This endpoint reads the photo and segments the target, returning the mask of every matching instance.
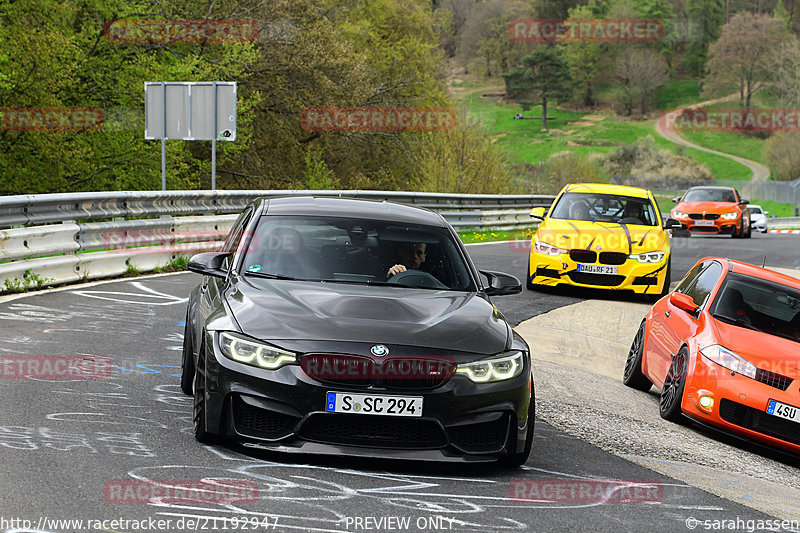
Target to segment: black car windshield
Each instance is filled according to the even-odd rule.
[[[653,226],[660,225],[655,210],[649,199],[610,194],[592,193],[565,193],[559,199],[552,213],[550,218],[559,219],[617,223]]]
[[[717,319],[742,327],[759,331],[800,342],[800,289],[752,277],[730,273],[715,300],[711,313]]]
[[[309,216],[267,216],[261,217],[244,255],[241,270],[245,275],[275,279],[287,279],[398,286],[446,290],[473,291],[474,286],[468,267],[451,233],[444,228],[362,219]]]
[[[682,199],[683,202],[728,202],[735,203],[736,201],[733,190],[727,189],[694,188],[689,190]]]

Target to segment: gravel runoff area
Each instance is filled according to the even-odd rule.
[[[784,520],[800,520],[800,478],[797,474],[800,460],[707,430],[697,425],[686,427],[660,419],[658,410],[659,398],[654,387],[647,394],[623,386],[621,378],[628,350],[639,325],[649,308],[648,304],[603,300],[586,300],[528,319],[515,328],[530,344],[533,352],[537,399],[537,417],[558,428],[609,452],[693,486]],[[800,272],[776,268],[799,277]]]

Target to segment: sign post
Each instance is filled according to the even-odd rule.
[[[236,136],[237,87],[236,82],[145,82],[145,139],[162,141],[162,190],[166,190],[166,140],[212,140],[212,190],[216,190],[216,141],[220,139],[226,141],[235,141]]]

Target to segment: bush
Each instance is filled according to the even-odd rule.
[[[514,170],[521,188],[528,194],[557,194],[567,183],[608,183],[610,178],[595,154],[587,157],[573,152],[565,151],[552,154],[547,161],[534,165],[528,163],[514,167]]]
[[[765,161],[770,169],[773,179],[778,180],[793,180],[800,177],[800,133],[794,132],[777,132],[765,142],[762,153]]]
[[[498,194],[502,193],[513,192],[509,182],[509,176],[503,155],[488,136],[481,130],[477,122],[469,117],[463,110],[457,113],[454,127],[448,130],[419,133],[417,139],[410,148],[414,164],[411,168],[409,179],[413,190],[434,192]]]
[[[632,176],[646,180],[684,180],[693,181],[713,179],[713,175],[708,166],[695,162],[692,158],[682,155],[677,155],[666,149],[661,150],[656,147],[652,137],[648,136],[631,144],[625,145],[603,156],[603,164],[608,173],[613,176]]]

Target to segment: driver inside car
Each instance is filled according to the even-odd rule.
[[[414,243],[406,242],[398,245],[396,254],[398,262],[389,268],[387,274],[387,279],[395,275],[410,269],[419,269],[426,259],[426,243]]]

